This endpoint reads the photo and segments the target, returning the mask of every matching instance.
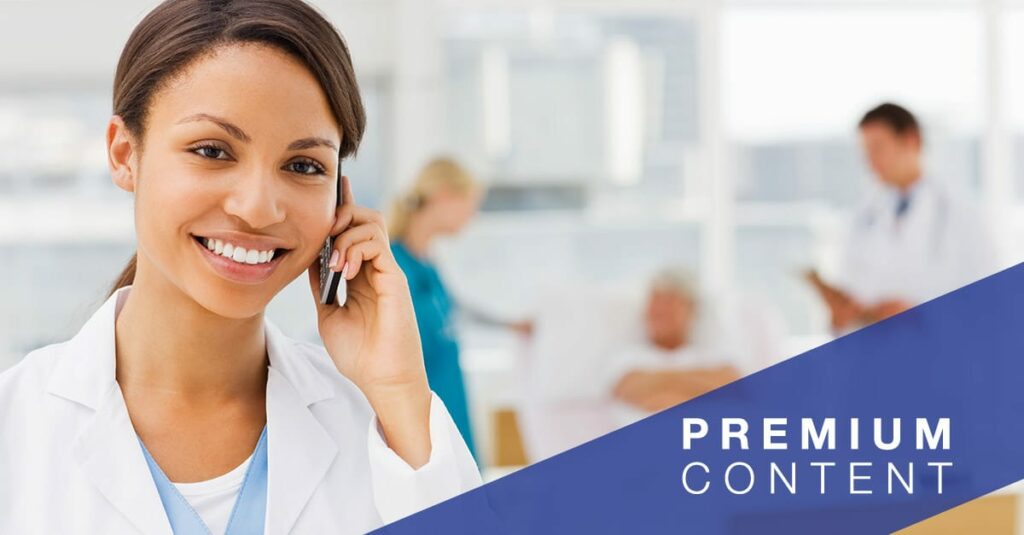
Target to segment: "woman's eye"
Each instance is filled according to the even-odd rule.
[[[286,169],[292,172],[304,175],[312,175],[325,174],[325,170],[315,162],[300,160],[291,162],[286,165]]]
[[[193,152],[205,158],[222,160],[227,158],[227,154],[225,150],[214,146],[200,146],[192,149]]]

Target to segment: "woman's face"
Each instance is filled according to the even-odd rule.
[[[447,188],[443,188],[433,196],[435,211],[439,220],[442,231],[449,234],[455,234],[459,232],[469,223],[479,210],[483,195],[480,188],[473,188],[468,191],[457,191]]]
[[[141,277],[164,278],[208,310],[225,317],[246,318],[262,312],[273,296],[310,266],[334,223],[340,132],[320,85],[302,63],[277,49],[257,44],[226,45],[196,62],[153,96],[149,110],[144,141],[129,188],[135,192],[135,221],[139,250],[138,282]]]

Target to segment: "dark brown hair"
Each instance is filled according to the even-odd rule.
[[[869,124],[876,123],[880,123],[890,127],[897,135],[901,135],[913,134],[921,138],[921,130],[918,122],[915,116],[907,109],[899,105],[887,102],[881,104],[870,110],[864,115],[859,124],[861,128]]]
[[[121,54],[115,74],[113,90],[113,113],[121,117],[131,134],[141,143],[145,136],[147,114],[154,94],[194,62],[221,46],[238,43],[256,43],[275,47],[302,61],[319,82],[342,133],[340,159],[354,154],[361,140],[365,127],[365,114],[349,52],[343,38],[321,13],[301,0],[166,0],[145,16],[132,32]],[[137,258],[134,254],[109,293],[133,283]]]

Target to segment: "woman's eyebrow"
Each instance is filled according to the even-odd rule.
[[[197,113],[180,120],[177,124],[199,121],[207,121],[212,122],[227,132],[231,136],[244,142],[251,142],[251,137],[246,134],[240,127],[223,118],[205,113]],[[302,150],[321,146],[330,148],[337,151],[338,147],[334,142],[325,138],[317,137],[309,137],[294,141],[286,148],[289,150]]]
[[[317,147],[327,147],[337,151],[338,147],[334,142],[324,138],[318,137],[309,137],[294,141],[286,148],[289,150],[302,150]]]
[[[205,113],[197,113],[181,120],[176,124],[198,121],[208,121],[212,122],[226,131],[230,135],[241,141],[249,143],[251,139],[242,129],[225,119]]]

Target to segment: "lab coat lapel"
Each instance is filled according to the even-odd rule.
[[[116,315],[130,288],[124,288],[109,298],[68,343],[63,356],[56,366],[47,391],[68,402],[82,405],[94,411],[87,418],[82,431],[71,446],[72,458],[89,481],[117,511],[126,517],[143,533],[168,535],[172,533],[132,424],[120,389],[115,380],[115,348],[114,325]]]
[[[120,389],[116,382],[115,318],[131,288],[127,286],[111,296],[68,343],[48,386],[48,393],[70,402],[82,405],[94,411],[71,448],[73,459],[90,482],[110,504],[145,534],[172,535],[171,529],[133,427]],[[265,330],[270,367],[267,388],[268,446],[268,493],[266,533],[272,535],[289,533],[337,456],[338,447],[310,409],[314,403],[335,397],[333,388],[304,353],[267,320]]]
[[[270,361],[267,390],[268,446],[268,502],[266,535],[281,535],[289,533],[319,484],[325,477],[338,452],[337,445],[309,408],[313,403],[333,396],[333,391],[314,368],[306,355],[298,354],[294,343],[285,339],[278,329],[267,321],[265,330]]]
[[[930,231],[936,227],[936,204],[938,192],[934,190],[934,185],[927,183],[923,177],[920,183],[915,186],[913,201],[916,205],[912,204],[911,211],[907,214],[906,229],[906,236],[918,250],[925,251],[929,250],[933,237]]]
[[[120,388],[115,384],[111,389],[90,423],[76,442],[74,449],[74,457],[92,483],[120,513],[127,517],[142,533],[172,535],[171,528],[129,417]]]

